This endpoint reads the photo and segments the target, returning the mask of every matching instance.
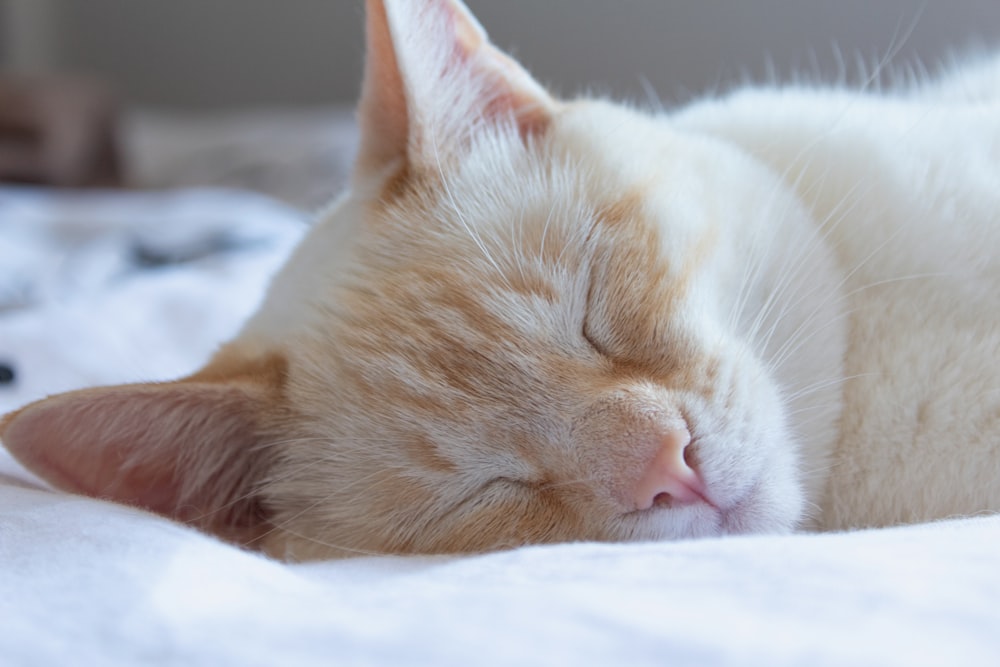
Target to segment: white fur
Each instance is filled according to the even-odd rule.
[[[880,525],[1000,509],[1000,297],[1000,60],[995,59],[929,84],[916,94],[876,95],[836,90],[752,90],[685,110],[676,121],[685,129],[712,134],[737,145],[780,174],[808,207],[815,224],[826,227],[827,244],[837,257],[837,281],[843,285],[848,316],[842,323],[848,340],[843,379],[844,410],[824,492],[814,497],[822,511],[811,525],[828,528]],[[822,381],[823,377],[806,377],[798,382]]]

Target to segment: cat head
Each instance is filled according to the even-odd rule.
[[[200,372],[176,382],[89,389],[45,399],[8,416],[0,427],[5,446],[30,468],[66,490],[138,505],[284,557],[304,558],[363,553],[465,552],[552,541],[666,539],[737,532],[790,530],[800,518],[803,498],[779,380],[747,332],[797,326],[763,317],[749,325],[782,277],[762,264],[758,246],[769,246],[783,219],[801,214],[767,171],[713,140],[674,132],[665,121],[606,101],[558,101],[490,41],[470,13],[456,0],[367,1],[367,62],[359,113],[362,141],[350,189],[318,221],[274,281],[261,308]]]

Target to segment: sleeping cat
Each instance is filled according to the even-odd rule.
[[[726,534],[878,526],[1000,510],[1000,60],[889,94],[819,88],[749,89],[660,116],[595,99],[557,100],[497,48],[458,0],[368,0],[367,63],[359,113],[362,142],[350,189],[324,213],[272,284],[262,307],[200,372],[176,382],[89,389],[52,397],[7,416],[0,427],[5,445],[23,463],[59,488],[144,507],[280,557],[302,559],[365,553],[475,552],[530,543],[578,540],[657,540]]]

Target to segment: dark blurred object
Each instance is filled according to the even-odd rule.
[[[116,133],[117,110],[112,95],[101,85],[84,79],[68,78],[32,78],[0,74],[0,182],[49,185],[60,187],[113,187],[122,184],[121,163]]]

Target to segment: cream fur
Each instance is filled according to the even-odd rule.
[[[823,510],[814,525],[825,529],[890,524],[1000,509],[1000,262],[1000,60],[993,59],[912,94],[876,97],[840,91],[745,92],[721,103],[708,103],[688,110],[678,119],[684,127],[710,132],[735,143],[774,169],[797,173],[793,187],[809,207],[815,220],[833,219],[828,243],[836,254],[849,308],[843,418],[827,489],[817,500]],[[995,84],[991,94],[981,86],[984,82]]]

